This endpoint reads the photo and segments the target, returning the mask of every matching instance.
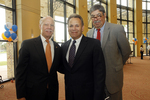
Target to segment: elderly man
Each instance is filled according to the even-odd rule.
[[[57,70],[58,65],[59,67],[60,55],[60,46],[55,42],[52,39],[53,34],[54,30],[54,20],[49,16],[48,16],[41,19],[40,22],[41,35],[38,37],[31,39],[23,41],[22,44],[21,48],[19,52],[19,59],[18,64],[16,68],[16,76],[15,74],[16,84],[17,98],[20,100],[58,100],[58,89]]]
[[[125,35],[125,32],[123,26],[115,24],[109,23],[105,21],[106,15],[105,11],[103,6],[97,4],[92,7],[91,6],[90,13],[92,21],[94,27],[86,33],[87,37],[89,37],[97,39],[101,42],[101,45],[105,60],[106,68],[106,78],[105,87],[106,85],[105,91],[107,100],[122,100],[122,96],[123,78],[123,67],[131,52],[129,43]]]

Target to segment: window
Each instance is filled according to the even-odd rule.
[[[16,24],[16,14],[15,16],[16,12],[15,13],[16,9],[16,4],[15,6],[16,0],[0,0],[0,15],[1,13],[0,20],[0,74],[2,77],[2,78],[4,81],[14,78],[14,68],[16,65],[16,59],[17,61],[16,54],[17,54],[16,47],[17,44],[14,42],[10,40],[8,43],[8,38],[7,38],[3,35],[2,37],[2,35],[6,30],[5,31],[4,24],[5,26],[7,22],[14,24],[12,25]]]
[[[48,15],[53,17],[55,22],[55,26],[58,26],[56,27],[55,27],[54,40],[60,44],[64,42],[65,42],[70,39],[70,37],[67,30],[68,26],[67,25],[67,20],[70,15],[74,13],[75,13],[75,2],[77,1],[73,0],[41,0],[41,17]]]
[[[133,40],[134,36],[135,37],[134,33],[135,35],[134,30],[134,0],[116,0],[117,6],[117,24],[119,24],[123,25],[126,33],[126,37],[128,38],[130,44],[131,50],[132,52],[133,50],[132,56],[135,56],[135,45],[132,40]]]
[[[143,42],[144,52],[145,50],[144,54],[147,55],[149,54],[149,50],[148,52],[147,47],[150,42],[150,0],[143,0],[142,3],[142,11],[143,9],[142,14],[143,30],[142,28],[143,32],[142,30],[143,34]]]

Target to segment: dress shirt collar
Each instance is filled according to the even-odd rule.
[[[46,42],[45,36],[44,38],[42,34],[40,35],[41,37],[42,43]],[[51,43],[52,39],[52,35],[51,38],[49,40]]]
[[[81,37],[75,40],[77,42],[75,43],[80,43],[81,40],[83,36],[83,34],[80,36]],[[71,39],[72,44],[74,40],[75,39]]]

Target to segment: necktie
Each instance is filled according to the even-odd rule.
[[[97,29],[97,38],[95,39],[101,40],[101,38],[100,29]]]
[[[50,67],[51,69],[52,62],[51,49],[50,45],[49,40],[46,40],[47,44],[46,49],[46,53],[45,53],[48,67],[48,72],[50,72]]]
[[[73,65],[75,54],[76,46],[75,45],[76,41],[74,40],[71,47],[70,46],[69,57],[69,64],[71,68]]]

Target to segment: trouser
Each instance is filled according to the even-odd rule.
[[[139,52],[141,53],[141,59],[143,59],[143,52]]]
[[[44,100],[49,100],[48,90],[47,88],[46,95],[46,96]]]

